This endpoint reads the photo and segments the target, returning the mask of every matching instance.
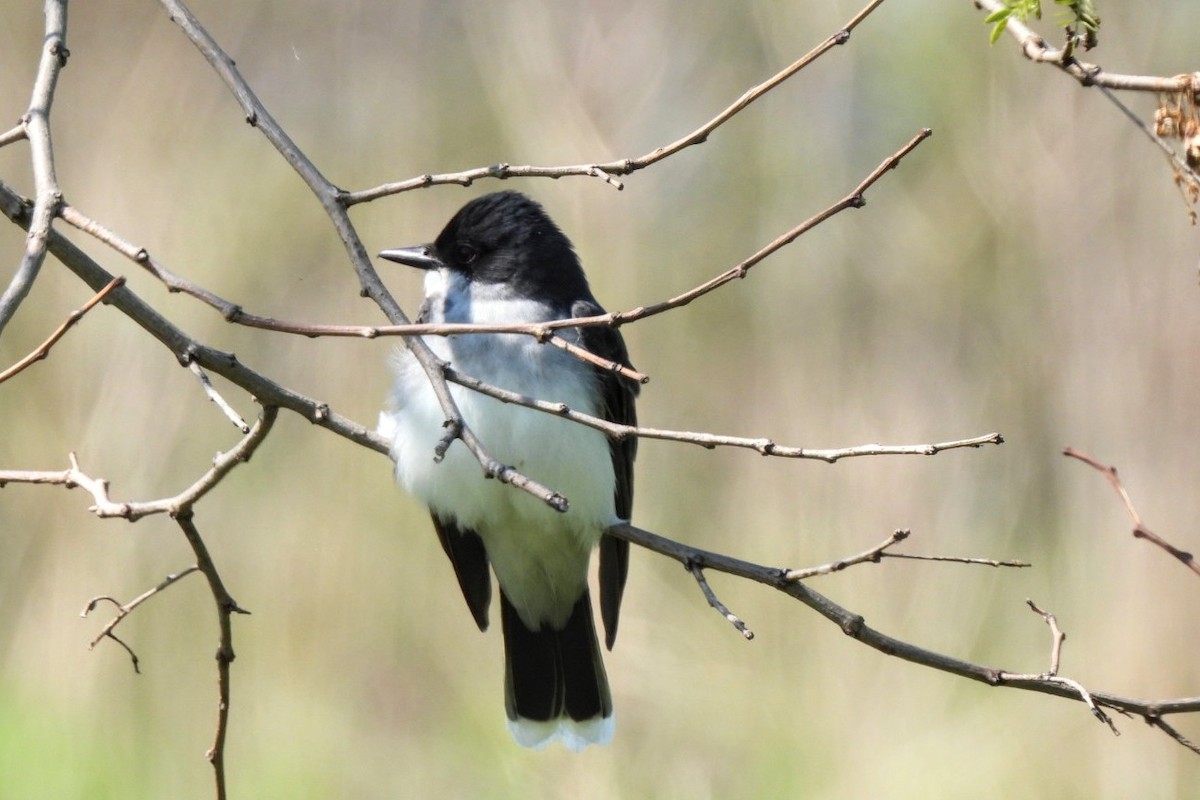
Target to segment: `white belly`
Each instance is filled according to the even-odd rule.
[[[506,404],[452,384],[450,388],[463,417],[492,457],[567,497],[569,511],[560,514],[526,492],[484,477],[482,468],[461,442],[453,443],[442,462],[434,462],[434,449],[443,434],[445,418],[421,368],[406,350],[395,357],[396,380],[388,409],[381,414],[379,432],[391,439],[398,483],[440,516],[454,519],[461,528],[474,530],[483,540],[498,581],[527,624],[563,624],[586,583],[588,558],[604,527],[616,521],[613,498],[615,482],[608,441],[604,433],[532,409]],[[492,384],[539,399],[565,403],[574,409],[595,415],[592,368],[549,346],[537,344],[531,337],[514,335],[426,337],[433,351],[461,371]]]

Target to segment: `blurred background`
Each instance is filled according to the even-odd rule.
[[[886,633],[947,654],[1022,672],[1047,669],[1050,637],[1025,597],[1054,612],[1069,636],[1061,671],[1091,688],[1149,700],[1200,694],[1197,576],[1142,541],[1102,476],[1059,454],[1069,444],[1117,465],[1148,526],[1185,549],[1197,549],[1198,238],[1163,156],[1100,95],[1022,57],[1008,38],[989,48],[983,16],[969,1],[890,0],[839,47],[695,147],[627,179],[623,193],[595,179],[513,181],[428,189],[357,206],[352,213],[369,251],[427,241],[468,198],[506,187],[536,196],[575,241],[598,297],[612,310],[654,302],[701,283],[839,198],[924,125],[935,135],[870,191],[866,208],[838,215],[714,296],[624,329],[636,366],[652,376],[638,409],[645,424],[761,437],[811,447],[940,441],[1002,431],[1003,447],[826,464],[644,441],[638,463],[635,523],[674,538],[762,563],[800,567],[847,556],[911,527],[907,552],[1031,560],[1028,571],[889,560],[811,582]],[[1075,702],[977,684],[887,658],[770,589],[711,574],[714,590],[758,635],[747,644],[706,602],[676,563],[636,551],[616,649],[607,659],[619,719],[614,744],[580,753],[520,750],[503,727],[501,636],[477,632],[423,510],[393,486],[388,461],[284,412],[264,447],[198,507],[196,521],[235,599],[254,615],[237,619],[227,760],[232,797],[815,797],[1189,797],[1197,790],[1200,759],[1136,719],[1117,718],[1119,739]],[[839,28],[861,3],[672,2],[197,2],[192,7],[295,141],[337,185],[350,189],[499,162],[552,165],[637,156],[684,135]],[[141,657],[142,675],[112,641],[87,650],[110,610],[78,618],[88,598],[106,593],[126,601],[194,560],[170,519],[95,520],[86,493],[10,484],[0,499],[0,798],[209,798],[214,717],[216,619],[204,580],[194,575],[140,608],[117,631]],[[259,314],[311,322],[379,324],[317,202],[241,113],[225,87],[155,3],[72,3],[68,32],[71,55],[52,110],[59,178],[67,200],[190,279]],[[100,306],[31,370],[0,388],[0,468],[64,470],[70,450],[122,500],[174,495],[239,436],[171,355],[113,309]],[[57,226],[188,333],[369,426],[387,392],[388,341],[313,340],[233,327],[94,241]],[[1098,62],[1115,71],[1168,75],[1194,70],[1200,5],[1103,3]],[[0,365],[23,357],[92,292],[52,259],[0,343]],[[26,108],[44,29],[37,5],[9,3],[0,13],[0,108],[11,124]],[[0,148],[0,179],[31,194],[26,143]],[[420,277],[383,265],[385,279],[410,311],[418,305]],[[23,232],[0,225],[5,282],[20,257]],[[223,394],[250,418],[253,401],[217,379]],[[1148,120],[1154,97],[1125,97]],[[1175,719],[1195,740],[1200,722]]]

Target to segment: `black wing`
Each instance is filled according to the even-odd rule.
[[[480,630],[486,630],[488,626],[488,612],[491,596],[491,581],[486,550],[481,538],[473,530],[460,528],[452,518],[442,518],[435,514],[431,514],[432,521],[442,546],[453,567],[464,597]],[[415,321],[422,323],[430,321],[430,301],[425,299]]]
[[[486,630],[488,626],[488,612],[491,596],[491,583],[487,553],[481,538],[472,530],[461,530],[454,521],[432,514],[431,518],[443,548],[452,564],[461,589],[471,612],[480,630]]]
[[[604,534],[600,543],[599,566],[599,580],[601,613],[606,633],[606,644],[609,649],[613,647],[617,631],[621,601],[628,572],[629,542]],[[637,424],[635,403],[640,387],[638,383],[601,367],[595,367],[601,390],[603,404],[599,415],[607,421],[633,426]],[[631,436],[623,439],[610,439],[610,449],[615,479],[615,511],[621,519],[630,520],[633,498],[633,464],[637,448],[637,437]],[[632,368],[623,338],[615,328],[603,326],[580,328],[580,345],[601,358]],[[572,316],[579,317],[603,314],[604,310],[594,302],[578,301],[572,306]]]

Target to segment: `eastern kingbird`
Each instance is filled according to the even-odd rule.
[[[426,505],[476,624],[486,630],[491,593],[490,565],[500,587],[500,614],[505,646],[505,697],[509,728],[519,745],[538,748],[557,738],[572,750],[610,741],[614,730],[612,701],[596,633],[588,586],[590,551],[599,544],[600,605],[609,650],[613,645],[628,566],[628,543],[603,534],[604,528],[631,515],[636,437],[610,440],[604,433],[546,413],[499,401],[451,383],[451,392],[466,422],[493,457],[565,496],[570,506],[564,514],[518,489],[487,480],[474,456],[461,444],[452,446],[439,463],[433,455],[445,432],[445,418],[422,368],[406,350],[394,359],[395,381],[387,409],[380,416],[379,432],[390,440],[397,482]],[[432,323],[532,323],[605,313],[592,294],[572,244],[538,204],[517,192],[498,192],[474,199],[458,211],[431,245],[381,251],[381,258],[425,270],[424,301],[417,320]],[[619,423],[634,425],[637,383],[520,334],[467,334],[424,338],[435,354],[462,372],[499,387]],[[615,327],[561,329],[557,334],[609,361],[630,365],[625,344]]]

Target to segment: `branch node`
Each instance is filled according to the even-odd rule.
[[[446,453],[453,442],[461,437],[463,425],[461,420],[453,419],[448,419],[442,424],[446,431],[437,444],[434,449],[434,463],[440,463],[444,458]]]

